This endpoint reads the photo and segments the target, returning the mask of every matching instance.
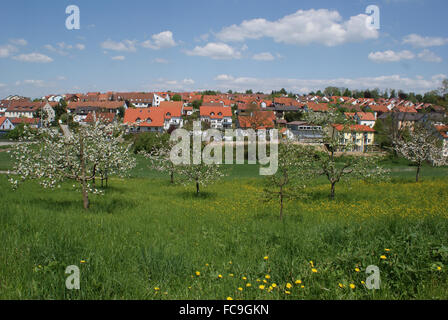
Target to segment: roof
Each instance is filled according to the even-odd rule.
[[[67,108],[72,109],[83,108],[87,108],[110,109],[117,109],[123,106],[124,106],[125,103],[121,101],[81,101],[79,102],[70,102],[67,107]]]
[[[326,103],[307,103],[308,110],[309,109],[313,110],[311,111],[320,112],[329,111],[329,105]]]
[[[357,112],[356,114],[360,119],[362,121],[375,121],[375,115],[373,113],[369,112]]]
[[[440,133],[443,138],[448,139],[448,125],[436,125],[435,127],[438,132]]]
[[[377,112],[381,112],[386,113],[391,111],[387,108],[387,106],[385,105],[372,105],[368,106],[372,111]]]
[[[128,124],[141,126],[154,127],[163,127],[165,121],[173,117],[181,117],[182,113],[182,102],[170,102],[166,101],[166,102],[161,103],[159,107],[143,108],[128,108],[125,113],[123,123]]]
[[[22,123],[27,124],[37,124],[39,121],[39,119],[35,118],[7,118],[14,124],[18,124]]]
[[[89,112],[84,121],[85,122],[89,123],[94,122],[94,114],[96,118],[98,120],[100,120],[109,123],[113,122],[115,118],[115,114],[113,113],[101,113]]]
[[[368,126],[362,125],[351,125],[347,127],[341,124],[333,124],[332,126],[338,131],[345,131],[346,128],[350,130],[348,131],[355,132],[374,132],[376,131],[372,128]]]
[[[0,117],[0,126],[4,124],[3,123],[9,118],[4,117]]]
[[[238,120],[240,128],[252,128],[253,125],[257,125],[257,130],[262,129],[274,128],[274,124],[275,116],[274,112],[270,111],[255,111],[250,115],[238,116]]]
[[[203,117],[209,117],[215,119],[220,119],[224,117],[232,117],[232,110],[230,107],[218,106],[201,106],[200,109],[200,116]]]

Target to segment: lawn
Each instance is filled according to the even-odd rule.
[[[229,297],[236,299],[448,299],[448,189],[447,170],[425,167],[422,173],[423,181],[417,184],[412,181],[414,172],[401,164],[389,166],[395,169],[392,181],[375,184],[359,182],[338,185],[335,202],[328,199],[329,187],[322,178],[306,191],[307,199],[286,202],[284,221],[278,220],[278,204],[263,202],[260,196],[262,186],[256,166],[229,166],[229,176],[219,183],[207,187],[200,196],[194,196],[194,186],[170,185],[167,177],[147,170],[141,161],[128,180],[113,178],[105,196],[92,196],[91,210],[82,210],[81,196],[67,184],[54,191],[43,191],[35,183],[27,183],[12,192],[5,175],[0,175],[1,202],[0,207],[0,299],[225,299]],[[70,291],[65,288],[65,267],[76,264],[81,269],[81,289]],[[368,290],[365,286],[366,277],[365,268],[370,265],[379,266],[382,281],[380,290]]]

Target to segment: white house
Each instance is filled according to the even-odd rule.
[[[4,117],[0,117],[0,131],[9,131],[14,129],[14,125],[13,124],[8,118]]]

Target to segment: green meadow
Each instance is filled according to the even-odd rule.
[[[448,299],[448,168],[423,167],[421,183],[414,183],[414,168],[402,162],[388,162],[384,164],[392,169],[392,181],[373,184],[358,182],[337,185],[335,201],[329,200],[329,188],[324,179],[318,179],[306,190],[304,199],[286,202],[283,222],[278,217],[278,203],[265,203],[261,197],[263,186],[257,166],[241,165],[228,166],[228,176],[218,183],[208,186],[196,197],[193,186],[170,185],[168,176],[148,170],[141,160],[128,179],[112,178],[104,196],[91,195],[91,209],[83,211],[81,195],[68,183],[55,190],[44,190],[32,182],[25,183],[16,191],[12,190],[5,175],[0,175],[0,299],[306,299]],[[70,265],[79,266],[81,275],[81,290],[67,290],[65,268]],[[368,290],[365,284],[367,276],[365,270],[371,264],[380,268],[381,285],[379,290]],[[0,152],[0,170],[10,169],[10,162],[5,152]]]

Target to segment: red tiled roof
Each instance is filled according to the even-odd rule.
[[[350,125],[348,128],[341,124],[333,124],[332,126],[338,131],[344,131],[345,129],[349,129],[349,131],[358,132],[375,132],[375,130],[374,129],[364,125]]]
[[[440,133],[443,138],[448,139],[448,125],[441,125],[439,126],[435,126],[436,130]]]
[[[85,108],[89,107],[103,109],[117,109],[123,106],[124,106],[124,102],[120,101],[84,101],[86,102],[81,101],[79,102],[70,102],[67,107],[67,108],[72,109],[81,108]]]
[[[329,111],[329,105],[325,103],[308,103],[307,105],[308,109],[310,109],[314,111],[321,112],[325,111]]]
[[[101,121],[109,123],[113,122],[115,118],[115,114],[113,113],[96,113],[95,116],[97,120],[101,120]],[[85,122],[89,123],[94,122],[94,113],[90,111],[84,120],[84,122]]]
[[[265,129],[274,128],[274,125],[275,115],[273,111],[254,111],[252,115],[248,116],[246,115],[242,116],[238,116],[238,120],[240,128],[251,128],[254,124],[258,125],[257,130],[261,129]]]
[[[200,116],[203,117],[209,117],[213,119],[221,119],[224,117],[232,117],[232,110],[230,107],[218,106],[201,106],[200,109]]]
[[[375,115],[373,113],[369,112],[357,112],[356,114],[360,119],[362,121],[375,121]]]

